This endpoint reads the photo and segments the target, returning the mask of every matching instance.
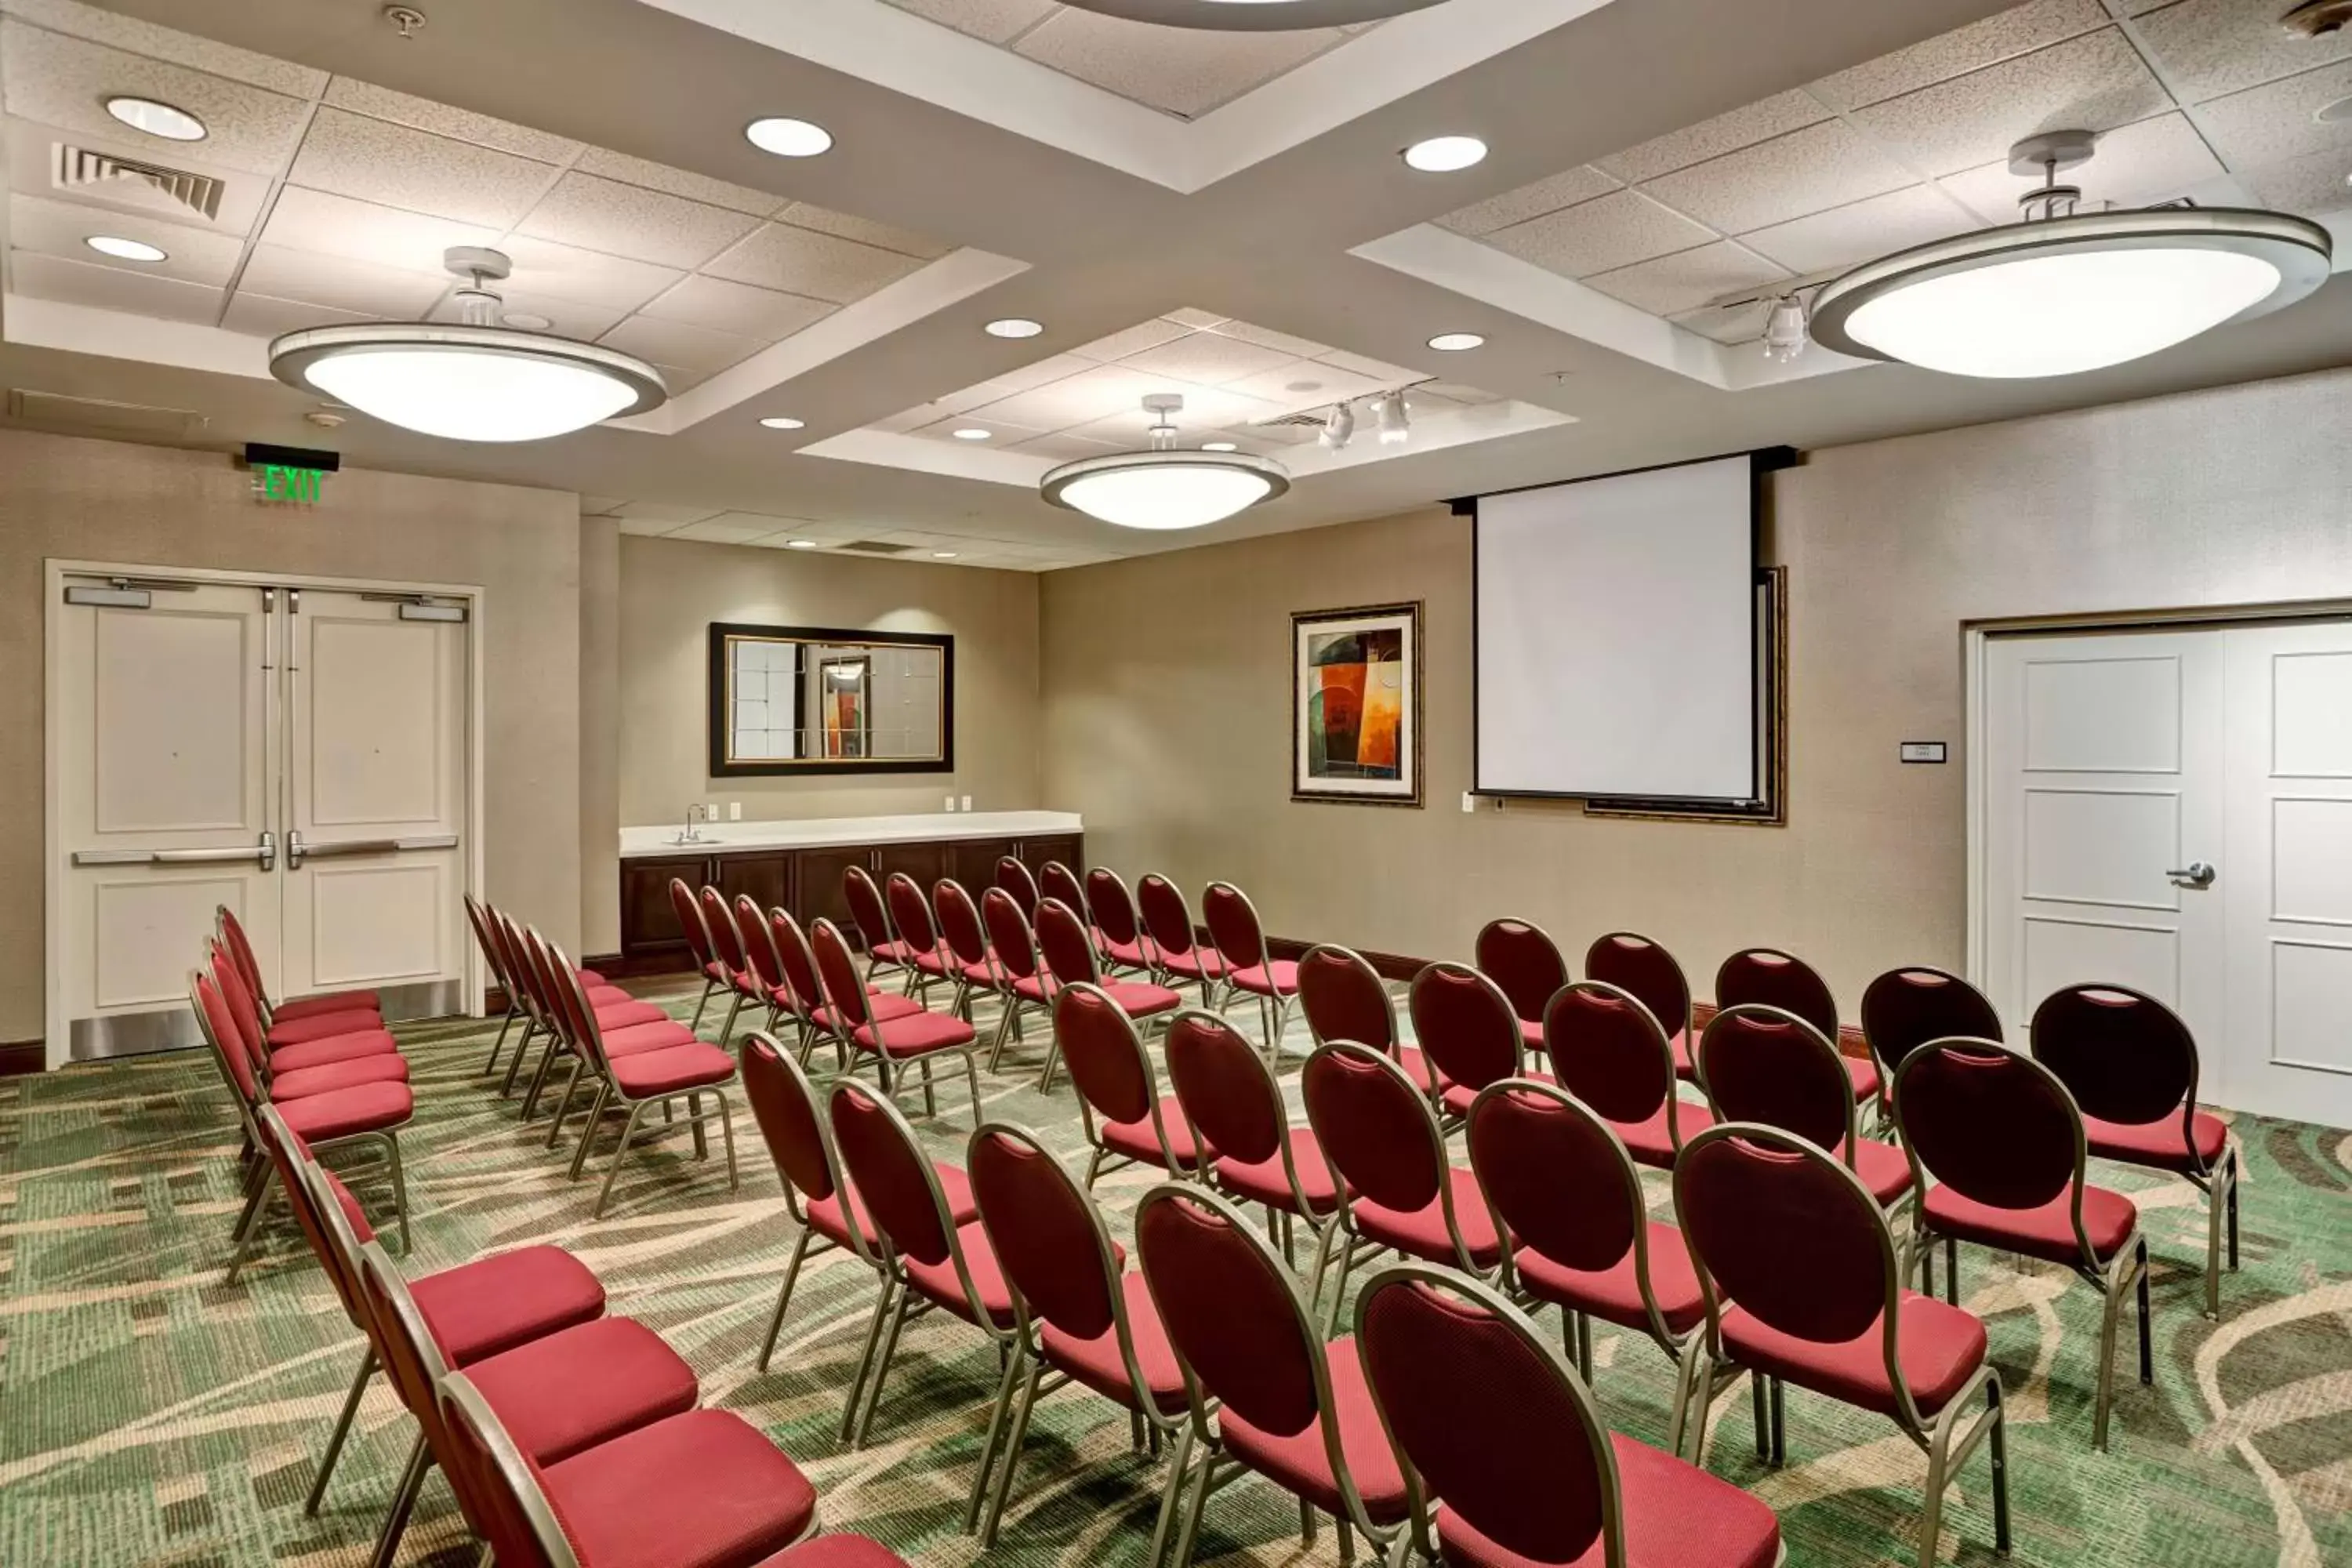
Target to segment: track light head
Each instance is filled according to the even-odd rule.
[[[1397,445],[1409,441],[1411,434],[1409,412],[1405,394],[1402,388],[1385,394],[1374,403],[1379,441],[1383,445]]]
[[[1334,451],[1345,449],[1352,440],[1357,422],[1352,403],[1343,401],[1333,406],[1318,437],[1319,444]]]
[[[1790,362],[1802,353],[1809,341],[1807,310],[1802,299],[1795,294],[1782,295],[1772,302],[1762,343],[1767,359],[1778,363]]]

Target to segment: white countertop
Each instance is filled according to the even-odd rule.
[[[1082,817],[1076,813],[1035,811],[949,813],[794,820],[745,821],[698,824],[701,843],[677,845],[681,824],[622,828],[619,855],[625,858],[870,844],[1026,837],[1082,833]]]

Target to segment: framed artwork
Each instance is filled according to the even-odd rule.
[[[1423,805],[1421,603],[1293,613],[1294,670],[1292,755],[1294,800],[1419,807]]]

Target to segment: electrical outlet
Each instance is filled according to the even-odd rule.
[[[968,813],[973,809],[972,798],[970,795],[966,795],[961,797],[961,811]]]
[[[950,813],[954,813],[957,807],[956,797],[951,795],[944,797],[943,810]]]
[[[1474,814],[1477,808],[1477,798],[1474,793],[1466,791],[1462,794],[1462,809],[1465,814]]]
[[[730,821],[741,821],[741,803],[738,801],[730,801],[728,805],[728,815]]]

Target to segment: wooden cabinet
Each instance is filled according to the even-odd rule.
[[[896,843],[878,847],[874,869],[877,882],[883,885],[891,875],[902,873],[911,878],[929,898],[933,886],[944,873],[947,845],[937,841]]]
[[[831,921],[855,943],[861,936],[843,889],[844,874],[853,865],[872,871],[873,849],[869,847],[831,847],[793,852],[793,873],[797,901],[792,910],[805,930],[820,918]]]
[[[1082,877],[1084,873],[1082,835],[1066,835],[1027,839],[1021,842],[1020,858],[1034,871],[1040,870],[1047,861],[1058,861]]]
[[[956,880],[977,900],[983,890],[993,884],[997,860],[1016,851],[1017,841],[1008,838],[958,840],[940,847],[947,853],[944,875]]]
[[[669,881],[678,878],[696,889],[710,879],[710,862],[702,856],[623,859],[620,863],[620,914],[625,956],[633,957],[674,952],[683,961],[688,952],[686,938],[677,920],[669,891]]]
[[[790,851],[772,851],[725,855],[715,858],[716,872],[714,881],[731,906],[738,897],[747,895],[763,910],[776,907],[793,910],[793,860]]]

